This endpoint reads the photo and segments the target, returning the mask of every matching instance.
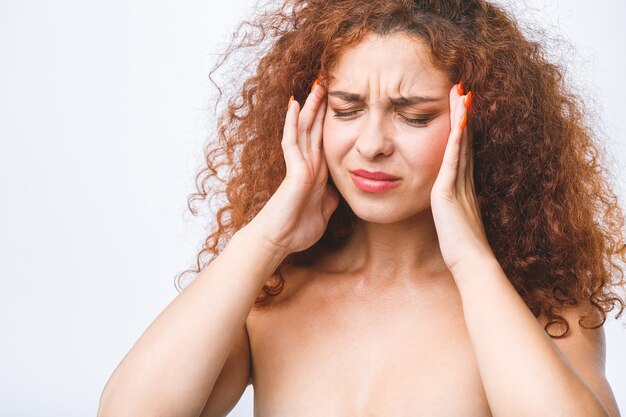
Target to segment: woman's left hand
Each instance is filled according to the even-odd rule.
[[[471,135],[466,124],[469,116],[468,109],[471,100],[472,92],[464,95],[458,84],[454,85],[450,92],[450,109],[451,131],[444,154],[442,164],[431,192],[431,207],[438,236],[441,253],[447,266],[452,272],[462,262],[469,260],[474,261],[478,258],[495,257],[488,243],[477,202],[473,178],[473,159],[471,141]]]

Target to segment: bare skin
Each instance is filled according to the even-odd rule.
[[[285,289],[267,309],[253,310],[246,322],[250,341],[256,416],[455,416],[491,416],[465,325],[460,297],[452,276],[442,259],[429,203],[430,191],[436,178],[451,127],[449,93],[452,86],[442,72],[433,67],[415,39],[395,35],[387,38],[371,36],[344,55],[333,73],[335,77],[330,86],[323,133],[324,156],[335,185],[360,219],[347,245],[307,268],[292,268],[285,272]],[[401,177],[401,186],[382,193],[365,193],[352,183],[349,170],[358,169],[379,170]],[[401,107],[390,105],[389,97],[425,96],[437,99],[427,103]],[[363,102],[349,102],[333,94],[334,90],[355,93],[363,97]],[[421,115],[433,116],[428,122],[417,126],[408,124],[404,118],[415,118]],[[357,112],[348,118],[336,118],[335,113]]]
[[[570,338],[551,341],[532,315],[490,253],[472,194],[472,157],[468,157],[470,138],[465,126],[468,96],[432,65],[420,40],[397,34],[386,37],[370,36],[346,52],[332,71],[328,92],[318,85],[303,104],[290,103],[281,144],[287,168],[282,184],[253,220],[235,234],[226,247],[152,323],[114,371],[103,391],[98,412],[99,417],[157,415],[214,417],[227,415],[250,382],[254,384],[256,417],[309,416],[471,416],[519,415],[620,416],[605,374],[604,332],[574,328]],[[359,218],[347,244],[308,267],[291,267],[284,271],[286,288],[266,309],[253,309],[253,302],[265,281],[288,254],[306,249],[318,241],[338,203],[338,190]],[[383,171],[396,177],[395,187],[372,193],[372,181],[353,177],[352,170]],[[569,323],[576,323],[582,310],[563,311]],[[336,189],[326,183],[330,174]]]
[[[98,416],[174,415],[227,416],[249,382],[254,384],[256,417],[309,416],[466,416],[521,415],[620,416],[605,374],[605,348],[603,331],[582,331],[576,326],[570,338],[553,343],[538,324],[490,252],[473,195],[472,164],[469,129],[464,130],[469,97],[432,64],[421,41],[399,33],[388,37],[370,36],[344,53],[331,73],[327,91],[318,85],[303,104],[289,103],[281,145],[287,167],[285,179],[254,219],[234,235],[228,245],[170,305],[157,317],[117,367],[102,392]],[[292,267],[284,271],[286,287],[267,309],[253,309],[253,302],[262,285],[287,254],[302,251],[320,239],[339,200],[339,192],[359,219],[346,244],[307,267]],[[362,177],[381,170],[395,177],[394,183],[380,183]],[[568,311],[567,320],[575,324],[583,309]],[[337,189],[327,184],[329,174]]]
[[[319,258],[314,265],[284,269],[285,287],[268,308],[252,309],[245,321],[246,326],[209,399],[202,417],[219,416],[218,403],[233,404],[237,396],[223,402],[224,394],[243,387],[229,381],[246,378],[254,385],[256,417],[319,416],[384,416],[483,417],[495,415],[550,415],[619,416],[611,390],[603,376],[604,362],[603,334],[576,332],[570,339],[557,343],[547,338],[500,268],[492,265],[478,215],[466,193],[472,159],[459,152],[461,140],[470,143],[463,121],[466,96],[430,62],[427,51],[419,40],[399,34],[384,37],[372,35],[344,53],[331,73],[327,92],[318,85],[302,107],[292,104],[287,113],[283,145],[287,167],[286,181],[253,221],[245,243],[257,236],[270,243],[271,252],[293,253],[310,247],[319,238],[336,203],[333,190],[326,186],[326,172],[359,219],[345,246]],[[352,175],[358,170],[386,172],[397,178],[396,186],[375,193]],[[444,206],[448,186],[460,191],[452,206]],[[484,292],[491,302],[501,301],[498,310],[481,310]],[[490,322],[501,310],[514,325]],[[545,369],[555,386],[535,378]],[[533,340],[529,345],[506,346],[509,340]],[[499,378],[505,372],[521,376],[517,381]],[[567,318],[576,321],[582,309],[568,312]],[[480,294],[466,282],[472,278]]]
[[[420,416],[491,416],[465,326],[459,295],[453,283],[444,276],[427,288],[406,281],[378,294],[356,288],[349,282],[358,280],[357,276],[345,276],[346,283],[336,284],[337,275],[308,270],[293,270],[286,278],[289,284],[270,309],[263,311],[254,310],[246,321],[250,339],[256,416]]]

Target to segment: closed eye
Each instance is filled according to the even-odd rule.
[[[409,124],[417,126],[422,126],[426,125],[435,118],[434,117],[434,116],[415,118],[408,118],[402,115],[399,116],[403,119],[403,120]]]
[[[411,125],[416,126],[425,126],[437,116],[429,116],[425,117],[411,118],[401,115],[399,115],[402,120]],[[360,110],[356,110],[352,111],[346,112],[341,112],[335,111],[334,117],[339,119],[344,118],[348,118],[357,114]]]
[[[358,112],[358,110],[354,110],[356,111],[344,112],[339,112],[335,111],[335,113],[334,117],[337,118],[342,118],[349,117],[357,114]]]

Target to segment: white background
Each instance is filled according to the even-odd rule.
[[[195,220],[186,210],[186,198],[193,190],[194,176],[202,158],[202,146],[214,123],[208,110],[212,91],[206,75],[239,20],[251,15],[253,1],[232,0],[222,7],[215,2],[191,0],[185,2],[134,0],[90,1],[0,0],[0,367],[0,416],[94,416],[103,386],[113,370],[148,325],[177,294],[173,282],[174,276],[191,265],[200,247],[205,219]],[[625,86],[625,3],[620,0],[595,1],[530,1],[535,8],[529,15],[550,29],[568,37],[577,49],[571,80],[585,85],[585,94],[595,98],[616,164],[614,171],[619,177],[626,164],[626,124],[621,99]],[[626,409],[626,331],[611,319],[606,325],[608,347],[606,372],[623,413]],[[252,416],[252,390],[250,386],[230,416]],[[623,184],[616,183],[622,204],[626,203]]]

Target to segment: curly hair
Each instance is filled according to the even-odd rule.
[[[277,8],[268,8],[250,21],[242,22],[209,76],[223,97],[222,90],[211,77],[236,51],[256,51],[255,72],[245,78],[233,93],[217,121],[217,138],[205,147],[205,164],[195,178],[197,191],[188,197],[188,210],[197,215],[192,203],[225,194],[226,202],[216,211],[216,229],[207,237],[197,259],[197,266],[178,275],[177,280],[187,273],[196,274],[218,254],[232,235],[252,220],[277,189],[286,172],[281,142],[286,104],[291,94],[302,103],[318,73],[326,83],[341,54],[370,33],[385,35],[397,33],[412,34],[429,46],[433,64],[448,75],[451,85],[460,80],[475,93],[470,127],[473,135],[474,183],[488,241],[511,283],[536,317],[542,314],[550,321],[544,328],[552,338],[566,337],[570,326],[556,310],[582,302],[594,309],[590,326],[578,322],[584,328],[602,327],[609,312],[618,306],[617,319],[624,310],[624,296],[615,291],[624,288],[624,217],[611,186],[602,148],[594,141],[598,131],[591,127],[581,100],[564,80],[564,69],[548,59],[544,43],[525,36],[520,24],[501,7],[483,0],[287,0]],[[280,271],[287,265],[305,265],[345,243],[355,223],[355,215],[342,197],[321,239],[305,251],[289,254],[263,287],[253,307],[264,306],[284,288],[284,278]],[[561,335],[550,335],[548,327],[557,323],[566,329]]]

